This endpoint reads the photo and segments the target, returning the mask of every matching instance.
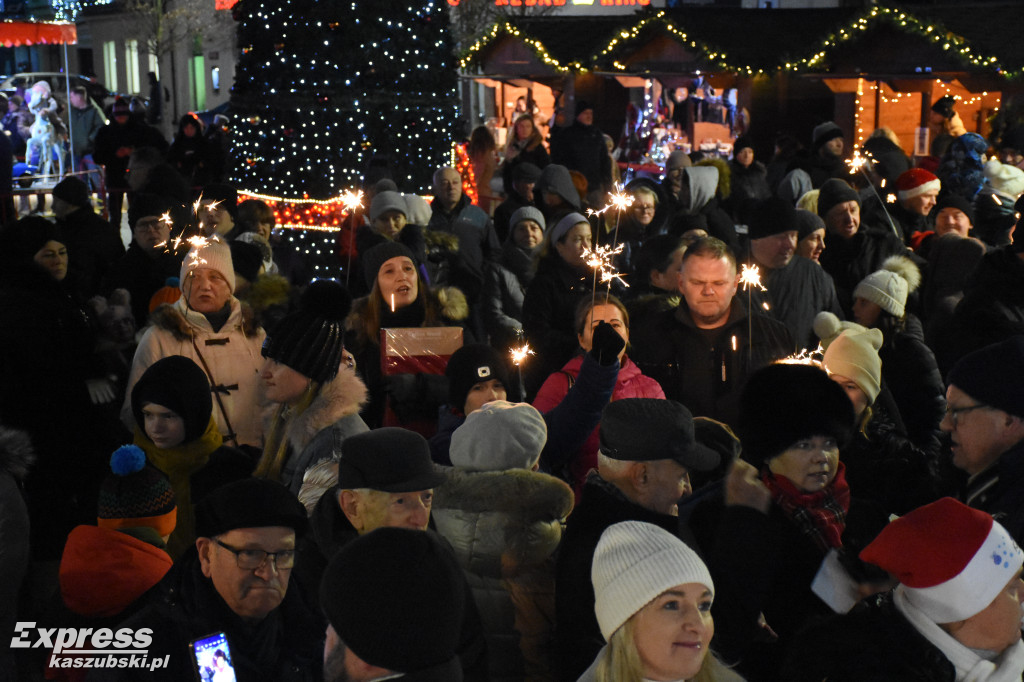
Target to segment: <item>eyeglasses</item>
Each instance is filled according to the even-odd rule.
[[[656,206],[640,205],[638,204],[633,206],[634,211],[638,212],[647,213],[654,213],[656,209]]]
[[[950,417],[951,420],[954,427],[957,426],[960,416],[973,410],[991,407],[987,405],[978,403],[974,405],[955,408],[946,407],[945,414]]]
[[[155,232],[160,230],[161,222],[159,219],[147,219],[145,220],[141,220],[136,223],[135,229],[141,231],[151,231]]]
[[[291,569],[294,565],[295,555],[295,549],[282,550],[271,552],[255,549],[236,549],[224,543],[218,539],[214,539],[217,544],[235,555],[238,568],[245,570],[255,570],[261,568],[269,558],[272,562],[275,570]]]

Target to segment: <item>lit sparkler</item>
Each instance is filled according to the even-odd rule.
[[[852,158],[846,160],[846,163],[849,167],[851,175],[855,175],[858,172],[863,172],[863,168],[866,163],[868,163],[868,158],[864,156],[861,156],[859,150],[855,150]]]
[[[814,350],[802,349],[798,352],[776,361],[776,364],[802,364],[807,365],[822,366],[824,349],[820,343]]]
[[[592,294],[592,308],[594,303],[599,276],[601,283],[608,283],[608,289],[606,293],[606,303],[610,292],[612,280],[617,280],[624,286],[629,287],[620,273],[616,271],[612,263],[613,257],[621,254],[624,248],[624,244],[618,244],[613,248],[608,246],[600,245],[593,248],[585,247],[583,256],[588,267],[592,268],[594,272],[594,282]]]
[[[362,200],[363,198],[363,194],[362,190],[354,191],[350,190],[346,190],[339,197],[342,204],[347,211],[354,211],[363,208]]]
[[[599,210],[587,209],[587,216],[600,215],[613,208],[620,212],[630,207],[634,201],[634,197],[630,194],[625,192],[621,183],[616,183],[615,191],[609,195],[609,203]]]
[[[526,342],[523,345],[511,348],[509,352],[513,362],[518,368],[528,355],[535,355],[535,353]]]
[[[867,174],[867,169],[873,161],[871,154],[867,152],[862,156],[859,150],[855,150],[852,158],[846,160],[846,163],[849,167],[851,175],[856,175],[859,171],[863,176],[879,201],[882,209],[885,214],[894,233],[899,237],[899,233],[879,193],[871,179]],[[895,203],[895,195],[889,194],[885,200],[889,203]],[[880,183],[882,188],[885,188],[885,179],[883,178]]]
[[[764,287],[761,281],[759,269],[756,265],[743,264],[740,276],[740,282],[743,286],[744,290],[748,290],[749,287],[756,287],[763,291],[767,291],[766,287]]]
[[[201,192],[197,200],[193,204],[193,213],[198,217],[199,208],[202,204],[203,197]]]

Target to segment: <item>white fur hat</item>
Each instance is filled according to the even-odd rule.
[[[637,612],[663,592],[678,585],[689,583],[700,583],[714,593],[714,585],[707,567],[697,554],[679,539],[667,531],[655,525],[636,521],[625,521],[613,525],[605,530],[595,550],[591,573],[595,596],[595,612],[603,636],[608,641],[616,630]]]
[[[1024,193],[1024,171],[1014,166],[1002,163],[996,159],[992,159],[985,164],[984,173],[990,184],[994,189],[1015,199]]]

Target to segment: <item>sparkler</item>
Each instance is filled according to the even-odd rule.
[[[744,290],[748,292],[748,361],[752,359],[752,321],[753,317],[752,302],[752,292],[754,287],[758,288],[762,291],[767,291],[766,287],[761,283],[759,268],[755,265],[747,264],[743,263],[739,281],[743,286]]]
[[[347,190],[340,195],[340,199],[343,206],[349,213],[350,222],[349,241],[347,252],[346,281],[346,287],[348,287],[350,279],[354,237],[356,230],[353,224],[355,213],[363,208],[362,200],[364,195],[361,189],[354,192],[350,190]],[[394,311],[394,306],[392,303],[392,311]]]
[[[865,156],[861,156],[860,151],[855,149],[853,157],[847,160],[846,163],[849,167],[850,171],[850,175],[856,175],[858,171],[862,174],[878,200],[881,207],[895,235],[899,238],[900,234],[896,227],[892,218],[885,206],[886,203],[893,203],[895,200],[895,196],[891,194],[888,195],[887,202],[883,200],[870,178],[867,174],[865,166],[869,167],[873,159],[869,152]],[[880,186],[885,187],[885,179],[883,178]]]
[[[535,352],[530,348],[528,343],[524,343],[520,346],[515,346],[510,349],[510,355],[514,364],[519,367],[524,360],[530,355],[535,355]]]
[[[614,207],[616,210],[616,222],[612,242],[617,242],[617,235],[621,218],[622,211],[630,207],[634,201],[634,197],[630,194],[625,192],[622,183],[616,183],[614,192],[609,195],[609,203],[601,209],[596,211],[587,208],[587,217],[601,215]]]
[[[800,364],[818,366],[822,366],[824,348],[820,343],[814,350],[802,349],[796,353],[776,361],[776,364]]]
[[[614,247],[599,245],[593,248],[585,247],[583,256],[587,266],[594,270],[594,283],[592,293],[592,308],[595,300],[599,274],[601,283],[609,283],[606,292],[606,303],[610,295],[611,281],[616,279],[624,286],[629,287],[620,273],[615,270],[612,261],[613,257],[622,253],[625,245],[619,244]]]

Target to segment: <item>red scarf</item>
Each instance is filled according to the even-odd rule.
[[[784,514],[796,524],[803,534],[811,539],[824,553],[834,547],[839,548],[842,544],[841,536],[845,528],[845,521],[850,505],[850,494],[849,487],[845,479],[845,466],[840,462],[834,479],[825,489],[812,493],[801,492],[789,479],[781,476],[777,477],[766,469],[760,477],[771,493],[773,501],[780,507]]]

